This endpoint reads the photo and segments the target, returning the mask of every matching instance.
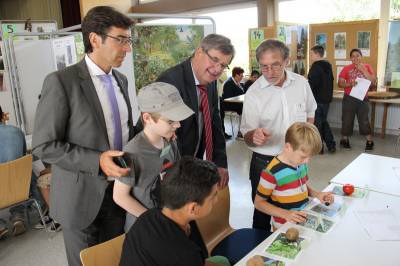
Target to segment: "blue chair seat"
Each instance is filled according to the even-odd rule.
[[[211,255],[212,256],[220,255],[226,257],[232,265],[236,264],[239,261],[263,241],[273,233],[265,230],[249,228],[244,228],[236,230],[226,237],[212,250]]]

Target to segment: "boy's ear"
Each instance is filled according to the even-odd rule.
[[[284,146],[284,149],[288,151],[293,151],[292,145],[290,143],[286,142]]]
[[[146,124],[150,122],[150,121],[154,121],[153,120],[151,116],[150,113],[148,113],[144,112],[143,114],[142,112],[142,117],[144,124]]]
[[[191,203],[187,203],[185,208],[186,210],[186,214],[187,212],[188,216],[194,219],[195,218],[197,218],[198,210],[198,204],[194,202],[189,202]]]

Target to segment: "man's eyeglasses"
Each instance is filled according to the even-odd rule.
[[[215,66],[218,66],[222,69],[221,70],[229,69],[229,66],[226,64],[221,63],[219,59],[216,57],[211,56],[208,52],[209,51],[203,50],[208,57]]]
[[[121,45],[132,45],[133,43],[133,39],[130,37],[117,36],[117,37],[106,34],[103,35],[110,38],[111,38],[115,40]]]
[[[266,71],[270,70],[275,72],[280,70],[282,68],[282,64],[279,63],[275,63],[270,65],[259,64],[260,68],[262,71]]]

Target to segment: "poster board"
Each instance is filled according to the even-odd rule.
[[[290,51],[289,56],[289,63],[287,69],[288,69],[302,75],[306,75],[308,52],[308,26],[299,24],[279,22],[274,26],[249,29],[249,69],[259,71],[259,67],[256,59],[256,55],[255,51],[257,47],[263,40],[271,38],[279,39],[287,45]]]
[[[7,63],[4,47],[3,41],[7,39],[11,34],[24,33],[51,32],[58,30],[57,22],[54,20],[32,20],[28,21],[29,23],[25,20],[0,20],[0,105],[4,108],[2,109],[10,113],[10,119],[9,123],[13,125],[17,125],[16,110],[14,110],[14,106],[12,101],[11,82],[8,75],[6,71],[8,62]],[[39,36],[29,35],[31,36],[14,36],[12,40],[30,40],[49,39],[49,35],[45,35]]]
[[[310,24],[309,27],[310,48],[317,44],[320,44],[326,47],[326,52],[325,59],[332,64],[333,72],[335,79],[334,86],[337,90],[338,75],[343,67],[351,63],[349,52],[354,48],[360,48],[363,54],[362,62],[370,64],[375,72],[377,71],[378,41],[379,20],[367,20],[365,21],[339,22],[335,23]]]
[[[49,32],[56,31],[58,28],[56,20],[29,20],[23,21],[25,20],[0,20],[0,41],[5,40],[9,38],[10,34],[23,33],[27,33],[32,32],[30,33]],[[29,40],[40,39],[48,39],[48,36],[14,36],[13,38],[14,40],[21,39]]]
[[[276,37],[280,40],[286,44],[289,49],[289,63],[287,69],[301,75],[306,76],[308,67],[307,63],[308,53],[308,25],[289,23],[282,22],[278,22],[276,26]]]
[[[266,39],[270,38],[274,38],[275,34],[275,27],[271,26],[270,27],[254,28],[250,28],[248,31],[249,56],[249,70],[251,74],[251,71],[256,70],[260,72],[259,65],[257,62],[256,57],[256,49],[261,42]]]
[[[32,40],[25,40],[21,39],[14,41],[14,45],[15,61],[19,83],[17,88],[20,101],[19,111],[23,118],[21,127],[24,131],[26,135],[32,134],[34,126],[34,119],[37,105],[39,101],[39,96],[41,92],[44,79],[50,73],[74,64],[78,62],[84,55],[83,51],[81,33],[71,33],[70,35],[62,36],[45,40],[40,39]],[[126,57],[121,66],[116,68],[128,78],[128,92],[132,108],[133,122],[136,123],[139,117],[139,113],[135,89],[132,53],[127,53]]]
[[[400,91],[400,20],[396,21],[389,21],[389,31],[388,46],[386,66],[385,73],[385,78],[384,82],[385,86],[387,86],[392,90],[398,92]]]
[[[203,37],[213,32],[208,25],[158,25],[145,24],[141,25],[136,25],[132,30],[132,35],[135,40],[133,47],[133,56],[136,81],[135,82],[136,88],[139,89],[148,84],[156,80],[161,73],[167,69],[183,61],[192,55]]]

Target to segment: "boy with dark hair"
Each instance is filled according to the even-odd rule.
[[[188,237],[190,230],[190,221],[207,216],[211,211],[217,199],[218,190],[217,185],[220,180],[217,169],[214,163],[186,156],[176,163],[165,177],[161,183],[161,189],[162,209],[152,209],[141,215],[126,236],[121,257],[120,266],[131,265],[139,266],[143,265],[184,266],[188,265],[192,266],[215,265],[208,263],[203,255],[201,248],[191,241]]]
[[[114,187],[113,198],[116,203],[127,211],[125,226],[125,232],[127,232],[139,216],[149,209],[154,207],[158,207],[157,185],[160,181],[165,171],[180,158],[176,140],[171,139],[180,125],[180,121],[186,119],[194,113],[189,107],[185,105],[177,89],[172,85],[162,82],[155,82],[141,88],[138,94],[138,103],[141,114],[141,118],[144,125],[144,130],[137,134],[128,144],[124,146],[126,164],[132,168],[128,176],[119,178],[115,182]]]
[[[320,192],[313,189],[307,184],[308,180],[308,163],[311,157],[320,151],[322,145],[320,136],[316,127],[310,123],[304,122],[297,122],[291,125],[285,134],[285,144],[283,150],[278,156],[274,157],[262,172],[254,202],[255,207],[260,211],[272,216],[271,223],[273,231],[277,229],[286,222],[300,223],[306,221],[306,213],[302,211],[309,200],[309,196],[318,198],[322,202],[327,202],[332,203],[334,198],[331,192]]]
[[[321,45],[317,45],[311,48],[310,56],[313,63],[308,74],[308,80],[315,99],[317,103],[317,108],[315,112],[315,119],[314,123],[318,129],[321,136],[321,140],[326,144],[329,153],[334,153],[336,150],[336,144],[327,119],[329,109],[329,105],[332,100],[333,90],[333,83],[334,79],[331,64],[327,61],[323,59],[324,55],[324,49]],[[323,145],[320,152],[323,153]]]

